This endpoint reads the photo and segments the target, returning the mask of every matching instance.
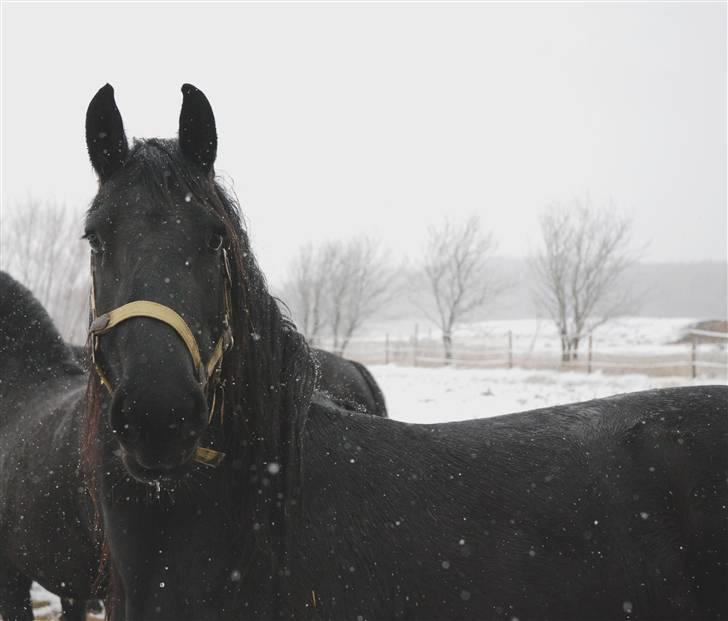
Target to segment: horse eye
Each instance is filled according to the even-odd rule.
[[[220,250],[224,242],[224,238],[222,234],[218,233],[213,233],[208,240],[208,246],[211,250],[216,251]]]
[[[93,233],[87,233],[84,237],[88,242],[90,246],[92,253],[96,254],[100,253],[103,249],[103,244],[101,240],[97,234]]]

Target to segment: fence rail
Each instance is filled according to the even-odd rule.
[[[598,371],[611,374],[641,373],[655,376],[728,377],[728,333],[693,330],[688,333],[692,337],[689,343],[670,345],[671,351],[662,352],[623,352],[598,348],[594,339],[589,338],[578,359],[572,360],[561,360],[561,350],[535,350],[531,348],[516,348],[512,333],[498,337],[503,342],[494,344],[492,337],[487,343],[470,341],[466,344],[454,345],[451,358],[445,357],[441,344],[431,339],[423,340],[417,339],[417,330],[411,339],[391,339],[387,334],[383,339],[351,341],[345,352],[344,356],[366,364],[390,364],[427,367],[449,366],[459,368],[504,368],[553,369],[591,373]],[[713,341],[712,345],[700,345],[699,341],[708,337]],[[318,343],[319,347],[326,349],[326,343]]]

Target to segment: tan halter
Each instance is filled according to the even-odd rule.
[[[197,342],[189,326],[179,314],[171,308],[156,302],[144,300],[132,301],[97,317],[95,294],[95,269],[92,263],[91,294],[90,299],[92,320],[89,330],[93,365],[102,383],[112,395],[113,388],[96,358],[96,352],[98,345],[98,337],[108,332],[126,320],[138,317],[153,318],[170,326],[180,337],[189,351],[196,374],[203,391],[207,395],[211,383],[213,392],[208,422],[212,420],[216,404],[216,392],[223,387],[220,380],[222,369],[223,354],[234,344],[230,325],[231,309],[231,283],[230,270],[227,252],[223,248],[224,280],[224,307],[223,330],[206,365],[203,362]],[[209,466],[218,466],[225,454],[211,449],[199,447],[195,454],[195,460]]]

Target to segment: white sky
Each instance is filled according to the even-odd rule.
[[[84,116],[90,97],[106,82],[113,84],[128,136],[172,136],[176,133],[183,81],[193,83],[206,93],[215,110],[219,137],[217,170],[231,180],[250,224],[255,250],[265,271],[277,282],[299,243],[364,233],[383,238],[396,255],[417,256],[427,225],[444,216],[478,212],[498,236],[502,254],[527,255],[537,239],[537,213],[549,202],[588,194],[596,204],[610,201],[634,218],[636,243],[647,245],[646,261],[726,260],[726,4],[476,4],[472,3],[388,4],[205,4],[4,4],[2,82],[3,213],[29,196],[65,201],[81,220],[96,185],[85,151]]]

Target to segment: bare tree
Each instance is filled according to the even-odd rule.
[[[329,321],[334,341],[334,351],[342,355],[353,335],[387,300],[392,290],[393,273],[388,266],[388,257],[378,242],[370,238],[361,237],[331,244],[327,248],[327,261],[330,266],[328,294]]]
[[[0,269],[7,271],[28,287],[45,307],[65,339],[75,343],[84,342],[86,333],[89,283],[88,252],[87,244],[80,239],[82,231],[82,215],[60,203],[52,202],[45,203],[29,198],[25,203],[14,206],[12,210],[3,214],[0,241]]]
[[[387,264],[387,258],[379,243],[364,237],[343,241],[329,242],[317,248],[309,244],[301,248],[293,261],[289,278],[283,289],[283,296],[300,328],[313,345],[319,344],[327,329],[331,333],[334,351],[342,355],[351,338],[386,300],[391,287],[392,273]]]
[[[316,345],[321,337],[321,332],[326,321],[325,295],[328,284],[327,252],[314,248],[313,244],[309,243],[299,249],[291,264],[290,276],[283,289],[283,296],[291,309],[300,329],[312,345]]]
[[[630,308],[634,300],[629,290],[619,283],[624,272],[635,260],[630,248],[631,221],[617,214],[613,208],[597,209],[585,200],[576,199],[566,205],[554,205],[544,211],[540,219],[543,246],[533,260],[537,281],[536,298],[542,307],[556,323],[560,336],[563,361],[577,359],[580,341],[597,327]]]
[[[452,335],[455,326],[502,292],[503,287],[488,270],[489,262],[497,245],[491,232],[482,230],[480,219],[473,215],[459,223],[446,219],[440,227],[430,227],[424,253],[424,272],[435,308],[434,314],[428,306],[423,309],[441,330],[446,360],[452,360]]]

